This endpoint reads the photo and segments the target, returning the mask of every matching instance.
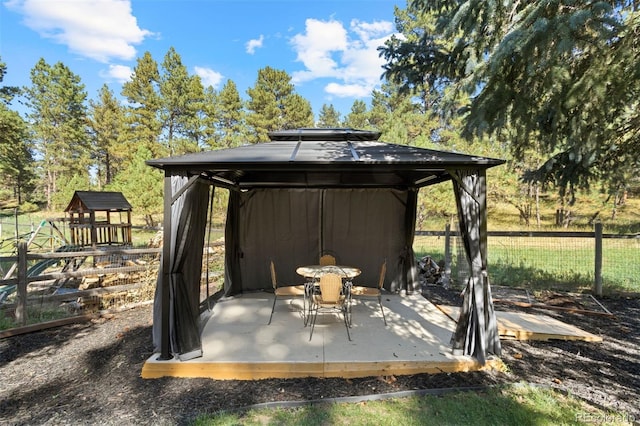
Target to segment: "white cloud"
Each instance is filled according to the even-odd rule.
[[[350,84],[341,84],[333,82],[325,85],[325,92],[334,96],[339,97],[360,98],[369,96],[373,90],[373,86],[368,85]]]
[[[298,34],[292,37],[291,42],[297,54],[297,60],[303,63],[307,69],[307,71],[297,72],[292,76],[294,82],[303,82],[307,80],[324,77],[336,77],[338,74],[338,63],[333,57],[334,52],[344,52],[347,48],[347,33],[342,24],[337,21],[321,21],[314,19],[306,19],[306,30],[304,34]]]
[[[357,34],[363,41],[367,41],[374,37],[388,37],[394,30],[393,24],[389,21],[377,21],[370,23],[364,22],[354,19],[350,24],[351,30]]]
[[[297,60],[303,64],[305,69],[292,73],[292,80],[295,85],[317,79],[333,79],[325,87],[325,92],[338,97],[367,97],[380,83],[380,77],[383,71],[384,59],[379,57],[378,47],[382,46],[386,40],[393,35],[393,23],[386,21],[364,22],[352,19],[348,31],[341,22],[333,20],[325,21],[307,19],[304,33],[294,35],[290,41],[297,56]]]
[[[109,65],[108,70],[100,73],[100,76],[106,79],[113,79],[122,84],[130,80],[133,72],[131,67],[123,65]]]
[[[212,86],[215,90],[218,88],[224,78],[222,74],[216,71],[209,68],[201,67],[197,66],[194,68],[196,76],[197,74],[201,79],[204,87]]]
[[[152,35],[150,31],[142,29],[138,26],[136,17],[132,15],[131,4],[129,0],[86,0],[82,1],[72,0],[13,0],[5,5],[24,16],[24,24],[44,37],[51,39],[60,44],[68,46],[69,50],[82,56],[106,63],[113,59],[130,60],[136,56],[136,50],[134,46],[141,43],[145,38]]]
[[[246,52],[250,54],[254,54],[256,49],[262,47],[263,45],[264,37],[265,36],[261,35],[258,39],[254,39],[250,40],[246,43]]]

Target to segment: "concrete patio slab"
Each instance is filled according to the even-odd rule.
[[[377,299],[354,300],[352,308],[351,342],[342,318],[335,314],[319,314],[310,340],[310,327],[303,324],[303,298],[278,298],[271,324],[268,324],[274,296],[268,293],[252,293],[222,299],[215,304],[202,329],[203,357],[188,361],[157,361],[157,353],[146,361],[142,371],[142,378],[155,378],[164,376],[248,380],[269,378],[320,377],[354,377],[468,371],[499,366],[499,360],[492,360],[483,367],[472,357],[452,355],[450,340],[456,324],[433,304],[420,295],[384,295],[383,302],[387,322],[385,326]]]

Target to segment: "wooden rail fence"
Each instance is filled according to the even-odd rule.
[[[63,260],[92,258],[94,259],[119,257],[123,259],[127,257],[158,256],[161,252],[161,248],[125,249],[93,250],[46,253],[29,253],[27,242],[19,242],[17,248],[17,256],[10,256],[0,257],[0,261],[17,263],[16,277],[0,280],[0,286],[16,286],[16,302],[10,305],[4,303],[3,308],[10,310],[14,308],[16,323],[25,325],[27,319],[28,285],[32,283],[81,278],[85,276],[141,272],[149,269],[149,265],[135,265],[99,267],[92,266],[75,270],[28,275],[28,267],[29,261]],[[99,296],[115,292],[127,291],[142,286],[143,282],[134,284],[118,285],[77,291],[72,294],[74,298],[80,297]],[[68,300],[69,294],[63,295],[50,295],[37,299],[41,302],[45,299],[49,302]]]
[[[595,223],[593,232],[539,231],[488,231],[487,234],[490,244],[493,237],[530,238],[546,238],[551,239],[558,238],[562,239],[567,238],[575,238],[589,240],[593,241],[594,252],[591,266],[594,278],[593,283],[593,291],[595,295],[602,296],[603,292],[603,255],[604,257],[603,241],[607,240],[630,241],[640,241],[640,234],[631,234],[621,235],[604,233],[602,223]],[[415,236],[425,236],[444,237],[444,258],[445,264],[443,273],[447,281],[451,273],[452,256],[453,246],[451,239],[460,236],[460,232],[451,229],[451,225],[447,225],[444,231],[425,231],[419,230],[415,232]]]

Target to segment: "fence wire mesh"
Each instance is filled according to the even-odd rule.
[[[149,301],[153,299],[159,264],[159,253],[152,249],[130,250],[126,253],[118,253],[116,248],[115,253],[105,249],[99,256],[89,251],[72,251],[52,254],[28,255],[27,270],[26,302],[23,323],[14,322],[18,305],[18,288],[17,271],[11,267],[17,263],[9,258],[3,258],[3,279],[0,285],[0,329],[63,319],[79,315],[114,309],[120,309],[128,305]]]
[[[621,291],[640,292],[640,235],[615,238],[603,238],[603,244],[602,269],[603,287]]]
[[[224,241],[221,239],[204,248],[201,279],[200,284],[200,303],[202,308],[210,308],[213,296],[224,288],[224,258],[225,254],[224,247]]]
[[[593,290],[596,276],[596,241],[593,233],[583,233],[580,237],[573,233],[540,233],[501,233],[489,233],[487,250],[489,274],[492,285],[537,289],[553,289],[580,292]],[[640,292],[640,236],[634,235],[619,236],[605,234],[602,240],[602,287],[604,293]],[[426,235],[417,235],[413,246],[417,257],[429,256],[444,266],[446,240],[443,232],[431,232]],[[454,230],[451,234],[450,244],[451,250],[451,285],[461,288],[469,274],[469,267],[461,239]]]

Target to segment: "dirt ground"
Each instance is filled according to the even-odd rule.
[[[640,422],[638,395],[640,388],[640,298],[618,297],[601,299],[602,304],[616,317],[527,309],[531,313],[541,312],[603,337],[603,343],[560,341],[538,342],[503,341],[503,360],[507,367],[507,372],[482,372],[351,379],[278,379],[254,381],[217,381],[206,379],[183,379],[169,378],[146,380],[139,378],[143,363],[152,353],[151,330],[151,306],[144,306],[94,320],[0,340],[0,424],[32,425],[49,424],[134,424],[139,425],[188,424],[199,414],[275,401],[301,401],[422,389],[458,388],[524,382],[554,386],[597,406],[610,408],[626,414],[630,418]],[[460,304],[457,292],[431,285],[424,295],[436,303]],[[496,303],[497,310],[513,310],[513,306]]]

